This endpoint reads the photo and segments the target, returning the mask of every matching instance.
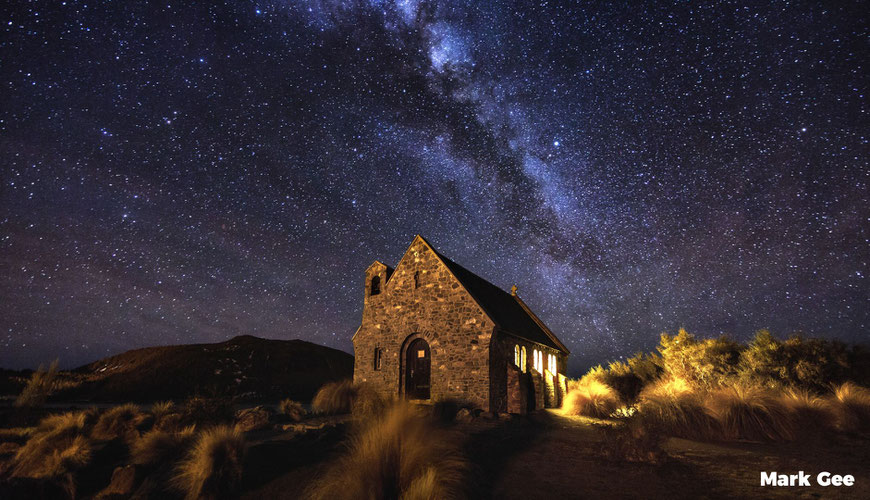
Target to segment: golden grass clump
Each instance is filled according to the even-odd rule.
[[[279,413],[287,417],[291,420],[297,422],[302,420],[306,416],[307,412],[303,405],[296,401],[290,399],[286,399],[279,402],[278,409]]]
[[[323,385],[315,395],[312,401],[312,407],[317,413],[334,414],[351,413],[353,401],[356,396],[357,389],[351,380],[341,380],[343,381],[334,382]]]
[[[703,396],[690,388],[685,382],[678,379],[664,379],[647,386],[640,394],[638,398],[638,409],[634,417],[644,426],[655,432],[660,432],[668,435],[693,439],[715,439],[719,437],[721,432],[717,421],[709,415],[705,407]]]
[[[11,475],[15,477],[30,477],[35,478],[56,477],[73,472],[89,463],[92,453],[91,443],[85,433],[93,418],[93,412],[83,411],[54,415],[44,418],[33,431],[31,437],[16,453],[11,462]]]
[[[146,466],[157,466],[168,461],[176,461],[193,440],[195,427],[189,426],[176,433],[158,429],[153,429],[144,434],[131,445],[130,455],[132,464]]]
[[[870,394],[870,390],[850,382],[846,382],[834,388],[832,393],[826,399],[834,419],[834,424],[838,430],[849,432],[858,431],[870,426]]]
[[[574,385],[563,401],[562,410],[565,415],[580,415],[599,418],[607,418],[622,405],[617,393],[609,386],[595,379],[590,378],[582,384]]]
[[[108,409],[100,416],[91,432],[91,437],[98,440],[111,440],[121,438],[128,441],[132,441],[139,437],[139,428],[147,421],[147,416],[141,411],[140,407],[131,403],[129,403]]]
[[[241,482],[243,469],[243,462],[246,446],[243,434],[232,426],[222,425],[201,432],[187,456],[178,466],[176,475],[173,479],[174,485],[185,494],[186,499],[210,499],[231,497],[237,492]]]
[[[167,415],[171,414],[175,412],[175,405],[173,401],[169,400],[165,401],[161,401],[153,403],[150,410],[151,415],[154,417],[155,421],[159,421],[163,417]]]
[[[792,414],[776,395],[767,389],[737,384],[711,391],[705,402],[708,411],[718,422],[722,434],[721,439],[740,439],[777,441],[793,439],[794,433]]]
[[[805,435],[816,434],[835,427],[834,416],[831,406],[828,401],[805,389],[788,388],[782,390],[777,396],[780,404],[790,413],[794,429],[793,438],[798,438],[798,434]]]
[[[388,408],[382,415],[368,420],[351,439],[348,453],[337,460],[330,469],[315,482],[308,492],[310,497],[316,499],[369,499],[392,498],[427,499],[456,498],[462,495],[463,478],[467,465],[454,441],[406,403],[399,403]]]
[[[16,399],[14,403],[14,407],[30,408],[41,407],[46,401],[48,397],[57,386],[58,370],[58,360],[56,359],[51,364],[47,370],[42,364],[31,376],[21,393]]]

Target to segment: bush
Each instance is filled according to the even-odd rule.
[[[771,391],[757,387],[738,384],[712,391],[706,399],[706,406],[710,415],[716,419],[722,432],[722,439],[770,440],[774,441],[791,439],[794,435],[792,416],[787,407],[780,402]]]
[[[126,441],[131,442],[139,436],[139,430],[142,425],[146,423],[146,416],[137,405],[129,403],[108,409],[99,418],[91,433],[91,437],[98,440],[110,440],[122,438]]]
[[[175,405],[173,401],[167,400],[153,403],[151,407],[150,413],[154,418],[156,423],[162,418],[175,412]]]
[[[613,389],[607,385],[590,378],[582,385],[574,385],[563,401],[562,412],[568,415],[580,415],[601,418],[608,417],[621,406],[621,402]]]
[[[286,399],[279,402],[278,409],[279,414],[283,415],[296,422],[300,421],[307,415],[307,411],[301,403],[290,399]]]
[[[178,459],[193,440],[195,427],[190,426],[178,432],[169,432],[162,430],[154,429],[142,435],[131,447],[131,463],[144,466],[155,466]]]
[[[31,408],[41,407],[44,404],[56,385],[58,373],[58,361],[57,359],[52,362],[47,371],[43,365],[40,365],[36,372],[33,373],[19,396],[14,403],[14,407]]]
[[[602,426],[603,439],[598,448],[599,453],[608,459],[618,461],[652,463],[660,463],[666,459],[666,454],[662,446],[666,438],[657,427],[644,425],[643,421],[636,417],[629,417],[623,426]]]
[[[858,431],[868,427],[870,420],[870,390],[848,382],[834,388],[833,393],[825,399],[832,413],[836,428],[843,431]]]
[[[688,383],[681,379],[664,379],[646,387],[641,393],[635,418],[644,426],[652,432],[660,432],[668,435],[693,439],[716,439],[721,435],[718,422],[709,415],[705,409],[703,397],[689,387]]]
[[[708,389],[713,388],[736,375],[742,346],[725,336],[714,339],[705,339],[697,340],[694,335],[681,328],[676,336],[670,336],[666,333],[662,333],[658,349],[661,354],[664,374],[669,377],[686,380],[689,384]]]
[[[200,433],[195,444],[187,456],[179,465],[173,481],[176,487],[184,493],[186,499],[204,499],[233,498],[240,487],[243,469],[243,462],[246,445],[242,433],[230,426],[218,426]]]
[[[309,490],[309,497],[316,499],[350,499],[417,498],[421,499],[454,498],[461,496],[462,480],[467,466],[452,439],[433,425],[431,421],[422,417],[409,404],[401,403],[389,407],[381,417],[371,419],[351,440],[349,453],[338,460]]]
[[[811,435],[820,433],[826,430],[835,428],[834,416],[831,406],[827,401],[811,392],[803,389],[789,388],[782,391],[778,396],[779,403],[791,414],[795,431],[794,438],[798,438],[798,434],[805,435]]]

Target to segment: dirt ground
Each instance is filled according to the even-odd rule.
[[[870,498],[870,438],[834,436],[832,441],[807,444],[746,442],[713,444],[673,438],[665,443],[667,458],[660,464],[623,462],[606,459],[597,451],[603,436],[596,427],[604,422],[579,417],[565,417],[554,411],[546,411],[529,418],[505,422],[480,419],[457,426],[465,437],[465,452],[473,464],[469,496],[473,498],[535,499],[664,498]],[[344,451],[344,432],[340,428],[325,432],[291,436],[269,436],[251,446],[246,471],[258,470],[257,475],[246,474],[245,498],[299,498],[313,478],[333,459]],[[761,471],[796,473],[801,470],[811,474],[813,484],[817,473],[825,471],[856,476],[853,487],[759,487]]]

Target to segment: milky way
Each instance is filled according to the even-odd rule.
[[[503,288],[518,285],[519,293],[573,352],[572,370],[654,347],[660,333],[684,326],[697,334],[747,338],[759,329],[865,342],[870,324],[870,188],[867,105],[867,15],[860,3],[834,2],[827,6],[714,4],[625,2],[631,7],[477,2],[442,4],[411,1],[152,4],[145,2],[17,2],[1,7],[0,98],[0,367],[26,367],[58,357],[68,367],[128,349],[157,344],[221,341],[240,334],[318,342],[349,351],[362,309],[364,269],[375,259],[394,264],[418,232],[446,255]]]

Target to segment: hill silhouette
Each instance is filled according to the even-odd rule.
[[[58,392],[53,399],[63,400],[110,401],[128,401],[143,402],[167,399],[178,399],[196,395],[211,397],[239,397],[245,399],[263,399],[290,398],[303,401],[310,400],[321,384],[353,376],[353,356],[342,351],[300,340],[271,340],[245,335],[221,343],[162,346],[136,349],[90,363],[71,371],[81,383]]]

